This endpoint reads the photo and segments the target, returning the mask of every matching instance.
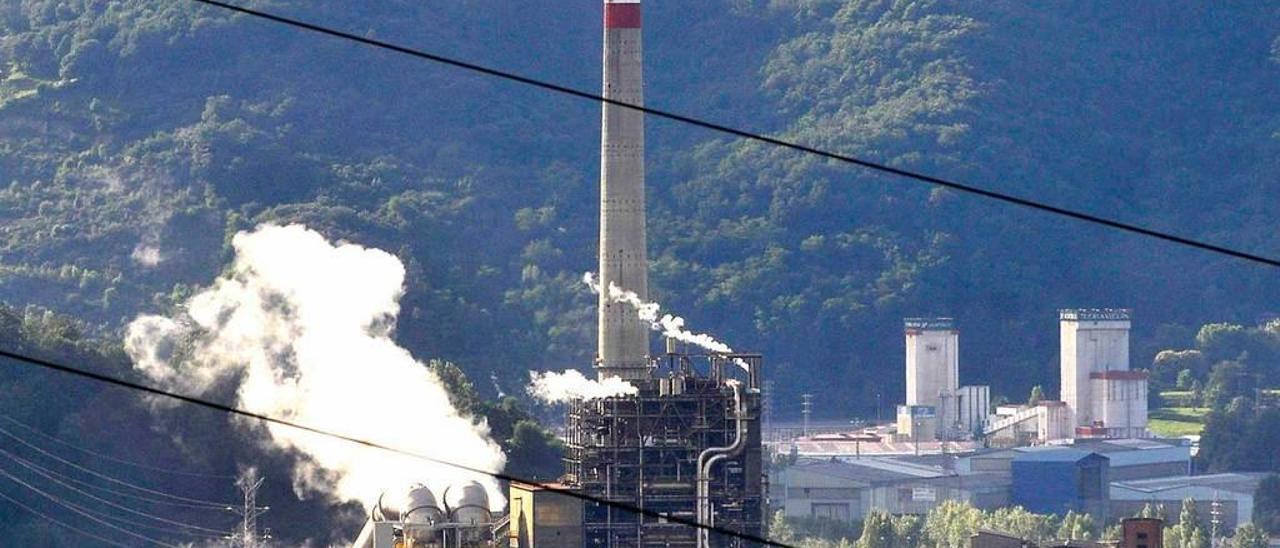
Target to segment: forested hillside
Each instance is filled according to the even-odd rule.
[[[38,305],[82,319],[86,332],[112,342],[135,314],[166,311],[225,267],[233,234],[263,222],[301,222],[327,235],[394,252],[410,268],[396,339],[420,358],[444,358],[509,393],[521,393],[529,369],[587,367],[594,347],[593,297],[576,280],[595,263],[599,106],[177,2],[145,0],[0,0],[0,299],[14,306]],[[718,0],[646,4],[647,101],[652,105],[1267,255],[1280,256],[1274,219],[1280,195],[1280,8],[1268,4],[1134,3],[775,0]],[[877,391],[891,404],[901,393],[901,317],[930,314],[955,315],[962,331],[962,378],[1019,399],[1035,383],[1056,394],[1057,307],[1120,306],[1135,308],[1135,366],[1144,366],[1162,349],[1189,347],[1202,323],[1228,321],[1249,325],[1280,308],[1274,271],[654,120],[648,134],[651,268],[657,300],[740,349],[763,351],[779,388],[778,414],[795,413],[794,394],[817,392],[819,415],[872,414]],[[587,0],[530,2],[389,0],[361,3],[270,0],[250,4],[363,34],[591,90],[599,88],[599,6]]]

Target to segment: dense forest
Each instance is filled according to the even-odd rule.
[[[394,337],[420,359],[455,364],[471,409],[540,454],[549,442],[522,408],[529,370],[589,367],[594,347],[593,297],[577,280],[595,265],[599,106],[290,30],[188,3],[141,0],[0,0],[0,299],[11,307],[0,342],[128,371],[119,343],[125,325],[140,313],[167,313],[227,267],[233,235],[263,223],[303,223],[327,236],[393,252],[409,270]],[[1103,3],[916,0],[718,0],[647,3],[645,41],[648,104],[1273,257],[1280,255],[1274,222],[1280,186],[1280,8],[1264,3]],[[873,416],[878,392],[891,404],[903,390],[901,318],[919,315],[955,315],[962,333],[961,379],[1019,400],[1036,383],[1057,395],[1057,307],[1133,307],[1135,363],[1172,388],[1184,368],[1206,387],[1219,363],[1221,417],[1247,389],[1226,383],[1239,368],[1276,380],[1280,353],[1274,350],[1157,362],[1160,351],[1197,348],[1203,325],[1226,321],[1256,335],[1280,309],[1280,288],[1271,269],[1032,212],[653,119],[648,136],[651,281],[657,301],[737,348],[764,352],[781,417],[797,413],[800,392],[818,393],[819,416]],[[346,3],[257,0],[245,4],[587,90],[599,88],[599,2],[540,0],[518,10],[498,0]],[[166,440],[154,459],[224,472],[237,461],[278,459],[213,417],[147,417],[145,403],[8,368],[0,372],[5,414],[133,456],[145,451],[99,429],[130,428]],[[191,449],[216,433],[244,443]],[[283,538],[299,539],[315,532],[279,530]]]

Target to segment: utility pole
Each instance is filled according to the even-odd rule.
[[[242,473],[236,484],[243,493],[243,508],[235,511],[242,516],[242,521],[238,531],[232,537],[232,546],[243,548],[259,548],[264,545],[259,541],[270,539],[269,534],[259,537],[257,525],[258,517],[270,509],[267,506],[260,507],[256,505],[257,492],[265,480],[258,475],[256,468],[249,468]]]
[[[802,394],[802,401],[803,428],[802,430],[803,436],[808,437],[810,434],[810,421],[812,409],[812,394]]]
[[[1211,535],[1210,544],[1211,548],[1217,548],[1219,545],[1219,528],[1221,521],[1221,503],[1219,498],[1219,494],[1215,491],[1215,497],[1210,507],[1211,523]]]

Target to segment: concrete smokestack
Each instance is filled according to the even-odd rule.
[[[600,236],[599,267],[601,291],[598,303],[598,327],[597,370],[599,378],[618,377],[628,380],[648,378],[649,329],[628,304],[612,302],[608,295],[610,285],[634,292],[647,301],[647,273],[643,112],[604,103],[602,110]],[[643,105],[643,92],[641,6],[639,0],[604,0],[603,96],[634,105]]]

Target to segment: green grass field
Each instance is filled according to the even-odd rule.
[[[1173,437],[1189,435],[1199,435],[1204,427],[1204,421],[1209,409],[1202,407],[1168,407],[1151,410],[1149,414],[1149,429],[1156,434],[1167,437]]]

